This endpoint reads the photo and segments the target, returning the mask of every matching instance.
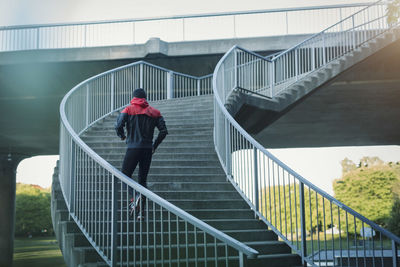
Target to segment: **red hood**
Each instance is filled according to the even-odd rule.
[[[132,99],[130,103],[132,104],[130,105],[138,105],[142,107],[143,108],[145,108],[149,106],[149,105],[145,98],[136,98],[136,97]]]

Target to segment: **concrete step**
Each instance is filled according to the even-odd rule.
[[[242,199],[239,199],[235,198],[233,199],[215,199],[211,200],[201,199],[170,199],[169,202],[185,210],[188,209],[206,209],[212,207],[217,207],[220,209],[246,209],[249,207],[247,203]]]
[[[281,241],[275,241],[277,240],[271,241],[266,241],[262,240],[264,241],[257,241],[243,242],[247,245],[252,248],[256,250],[261,254],[259,255],[277,254],[281,254],[285,253],[286,254],[290,254],[292,249],[288,246],[287,246],[285,242]]]
[[[222,266],[239,267],[239,260],[238,256],[230,256],[226,258],[224,254],[216,260],[214,257],[210,257],[204,258],[205,257],[190,258],[187,260],[182,258],[178,260],[179,259],[173,259],[169,260],[165,259],[161,261],[162,260],[148,260],[150,261],[145,260],[141,262],[139,261],[127,261],[117,262],[118,267],[119,266],[180,266],[192,267],[215,266]],[[247,266],[254,267],[264,266],[269,267],[300,267],[301,265],[297,264],[293,265],[286,261],[284,259],[285,254],[281,254],[283,261],[279,262],[279,260],[268,261],[268,259],[249,259],[247,264]],[[101,264],[95,267],[105,267]],[[272,262],[275,265],[268,264],[268,262]],[[278,261],[277,266],[274,263]],[[288,257],[292,257],[289,253]],[[89,265],[88,267],[94,267]]]
[[[185,118],[190,119],[197,116],[202,117],[213,117],[213,106],[209,106],[211,107],[204,108],[204,107],[188,109],[189,108],[182,109],[178,109],[175,107],[171,107],[170,109],[162,108],[160,110],[161,114],[166,120],[178,118],[183,119]],[[115,122],[120,113],[121,112],[117,112],[112,114],[112,115],[108,117],[103,119],[103,121],[110,121]]]
[[[207,175],[203,174],[196,173],[191,175],[183,174],[149,174],[148,178],[148,182],[215,182],[213,181],[218,182],[226,181],[226,175],[222,173],[218,174]]]
[[[166,182],[162,183],[158,182],[159,183],[148,183],[148,186],[150,190],[155,191],[189,191],[194,190],[204,192],[217,190],[232,190],[233,188],[231,184],[227,182],[216,183],[202,182],[178,182],[180,183],[174,182]]]
[[[152,161],[159,160],[201,160],[199,161],[206,160],[213,160],[218,161],[218,158],[215,152],[213,153],[198,153],[194,155],[193,153],[160,153],[157,149],[156,153],[153,154]],[[108,161],[116,160],[123,161],[125,154],[125,150],[121,150],[120,153],[111,153],[104,156],[103,158]]]
[[[108,148],[126,148],[126,144],[125,141],[121,141],[118,137],[114,138],[103,139],[97,138],[93,138],[85,140],[85,142],[89,147],[98,148],[103,148],[101,147]],[[191,140],[186,141],[182,140],[183,141],[173,140],[168,140],[168,135],[167,138],[160,144],[159,148],[164,147],[204,147],[209,146],[207,147],[212,147],[209,140],[201,140],[203,141],[193,139],[190,141]]]
[[[150,181],[152,182],[147,182],[147,188],[155,193],[160,192],[170,192],[170,194],[177,193],[175,194],[180,194],[184,192],[237,192],[230,183],[226,182],[206,182],[202,181],[196,182],[191,181],[189,182],[154,182]],[[97,190],[96,194],[105,192],[111,187],[111,183],[103,183],[103,180],[96,183],[92,182],[93,178],[91,180],[84,183],[85,189],[89,192],[92,187],[96,192]],[[59,199],[61,200],[56,200],[57,205],[65,205],[64,199]],[[122,189],[121,193],[125,193],[127,189]],[[77,182],[77,186],[81,186],[80,182]],[[118,183],[118,188],[120,188],[120,184]],[[193,196],[197,196],[195,193]],[[81,190],[77,188],[76,190]],[[188,198],[189,200],[192,198]]]
[[[149,171],[149,175],[154,174],[184,174],[189,175],[194,172],[198,174],[209,175],[221,175],[224,173],[221,167],[206,166],[194,167],[180,166],[176,167],[172,166],[152,166]],[[83,167],[82,169],[82,173],[84,171]]]
[[[154,191],[154,194],[155,193],[161,197],[167,199],[175,199],[173,200],[182,199],[189,199],[187,200],[194,199],[210,199],[208,200],[217,199],[242,199],[239,193],[235,191],[232,186],[232,190],[226,191],[219,190],[217,191],[208,190],[206,191],[171,191]]]
[[[211,153],[215,153],[215,147],[210,145],[206,147],[198,146],[197,148],[196,146],[184,147],[176,147],[172,146],[160,145],[157,149],[155,153],[163,153],[163,154],[167,153],[174,154],[174,153],[179,154],[184,154],[191,153],[194,155],[198,154]],[[125,154],[126,148],[126,147],[123,143],[122,145],[115,148],[97,147],[91,147],[92,149],[100,155],[105,157],[109,154],[115,154],[116,152]]]
[[[118,233],[124,233],[127,235],[132,235],[143,234],[145,235],[163,231],[167,234],[172,231],[176,232],[177,228],[181,232],[185,233],[188,230],[193,231],[193,226],[180,219],[177,220],[175,216],[171,215],[171,221],[166,220],[168,217],[168,213],[162,222],[159,215],[156,219],[149,211],[146,221],[139,221],[132,217],[122,219],[119,216],[116,221],[117,223],[117,229]],[[215,228],[228,233],[234,233],[238,231],[244,231],[243,236],[247,233],[256,233],[268,231],[266,225],[254,219],[234,219],[230,220],[224,219],[211,219],[209,220],[204,220],[204,222]],[[100,233],[108,228],[106,225],[112,222],[106,219],[107,220],[103,220],[104,224],[98,224],[93,227],[96,233]],[[260,246],[265,245],[265,241],[250,241]],[[102,219],[102,216],[98,217]]]
[[[209,124],[207,125],[193,125],[187,126],[189,125],[183,126],[172,126],[170,125],[166,128],[168,128],[168,133],[171,134],[201,134],[199,133],[208,134],[212,134],[213,132],[213,124]],[[94,126],[90,128],[90,132],[95,131],[99,132],[106,133],[106,135],[116,134],[114,127],[103,127],[95,125],[96,126]]]
[[[172,134],[168,133],[167,138],[162,142],[173,141],[180,141],[178,140],[187,141],[208,141],[213,140],[213,135],[211,134],[206,133],[190,134],[183,134],[175,133],[177,134]],[[100,131],[94,132],[96,131],[90,131],[92,132],[88,132],[81,136],[82,140],[86,142],[86,140],[94,140],[98,138],[98,139],[103,140],[108,140],[108,138],[113,139],[119,140],[118,136],[117,136],[115,131]],[[158,132],[154,132],[154,136],[158,136]]]
[[[147,183],[168,182],[208,182],[212,183],[213,182],[222,182],[227,181],[226,178],[225,174],[212,174],[214,175],[200,174],[197,173],[193,174],[149,174],[148,176]],[[104,181],[104,176],[96,175],[91,175],[90,178],[95,180],[98,181]],[[136,176],[137,170],[136,170],[133,175],[133,180],[136,180],[137,176],[137,174]]]
[[[170,127],[177,125],[194,125],[198,124],[199,125],[206,124],[210,124],[211,121],[213,125],[213,117],[209,116],[205,118],[200,116],[196,116],[194,112],[193,116],[186,119],[184,118],[179,118],[175,117],[165,118],[165,122],[167,126],[167,128]],[[109,120],[102,122],[95,125],[105,127],[110,127],[114,128],[115,126],[115,122],[117,121],[107,121]]]
[[[151,164],[151,168],[158,167],[167,167],[165,166],[174,167],[194,167],[192,168],[201,167],[206,167],[204,166],[210,167],[221,168],[219,162],[217,161],[199,160],[194,159],[185,161],[181,160],[152,160]],[[118,169],[122,169],[122,161],[120,160],[108,160],[108,162]]]
[[[214,219],[212,220],[219,219],[227,220],[238,219],[254,219],[254,212],[249,209],[221,209],[210,207],[206,209],[186,209],[185,211],[189,213],[195,217],[201,220]],[[146,209],[145,213],[147,220],[145,221],[152,221],[154,217],[156,219],[160,219],[161,213],[164,219],[168,218],[169,212],[164,209],[160,211],[159,207],[156,207],[155,214],[153,212],[152,205]],[[100,205],[97,210],[96,207],[91,207],[86,205],[85,209],[88,213],[93,215],[96,214],[100,215],[100,217],[106,214],[110,214],[111,210],[111,205],[107,206],[108,205]],[[123,207],[120,211],[117,212],[117,216],[118,220],[134,220],[135,218],[130,219],[128,212],[128,208]],[[77,212],[81,209],[77,206]],[[171,215],[172,219],[176,216]]]
[[[149,254],[149,260],[155,260],[153,259],[163,260],[167,263],[169,258],[173,259],[180,258],[185,259],[187,256],[193,258],[197,255],[197,257],[203,257],[206,255],[215,255],[215,250],[217,253],[217,255],[226,255],[226,251],[230,255],[236,255],[237,251],[231,247],[225,248],[225,245],[222,243],[217,241],[216,245],[212,243],[205,245],[201,243],[195,244],[168,244],[168,246],[163,246],[159,244],[154,245],[149,247],[138,244],[122,244],[122,246],[118,246],[117,252],[122,249],[123,253],[119,255],[119,259],[124,259],[127,261],[128,259],[133,262],[136,255],[141,255],[141,258],[145,260],[148,259]],[[286,249],[280,250],[280,248],[274,248],[273,245],[279,242],[266,242],[266,246],[268,246],[273,250],[280,254],[288,253]],[[195,248],[197,251],[195,255]]]
[[[210,209],[202,209],[190,210],[192,209],[184,210],[196,217],[202,220],[211,219],[247,219],[254,218],[254,212],[249,209],[212,209],[212,207],[208,208]]]
[[[98,266],[97,263],[102,261],[103,260],[95,249],[91,246],[87,246],[85,247],[77,247],[73,248],[73,259],[71,259],[72,265],[73,266]]]
[[[132,244],[134,243],[144,245],[150,244],[148,245],[160,244],[162,238],[165,244],[176,244],[178,236],[181,241],[187,239],[187,243],[193,244],[198,243],[203,245],[206,237],[206,242],[213,242],[214,238],[206,233],[206,235],[198,228],[195,232],[193,228],[186,231],[183,229],[179,233],[168,228],[161,231],[153,232],[153,228],[148,231],[143,229],[148,225],[143,221],[141,226],[136,231],[120,232],[117,236],[117,244],[128,244],[127,239]],[[277,236],[272,231],[268,230],[252,229],[254,230],[227,230],[222,232],[244,243],[249,240],[256,241],[268,240],[269,241],[277,240]],[[155,239],[156,243],[153,243]]]
[[[72,244],[73,244],[74,248],[81,247],[86,247],[91,246],[89,242],[83,234],[79,233],[66,233],[64,235],[66,239],[71,240]]]
[[[291,254],[287,253],[289,254],[281,254],[263,255],[259,255],[257,259],[255,260],[249,260],[248,262],[248,266],[251,267],[265,266],[272,267],[290,267],[301,266],[301,258],[296,254]]]
[[[193,114],[197,111],[204,111],[204,113],[212,113],[214,107],[210,104],[199,104],[195,105],[187,104],[178,104],[175,106],[161,107],[157,109],[159,109],[162,116],[170,116],[170,114],[182,114],[183,112],[188,113],[193,113]]]

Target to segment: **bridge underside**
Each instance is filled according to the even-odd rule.
[[[178,71],[195,75],[205,75],[211,73],[216,64],[222,55],[210,55],[186,57],[168,57],[161,55],[153,55],[147,58],[75,62],[66,62],[30,63],[7,65],[0,65],[0,125],[0,154],[18,154],[26,156],[58,154],[59,132],[59,108],[61,100],[68,91],[80,82],[99,73],[140,60],[144,60],[154,64]],[[192,68],[199,65],[203,68]]]
[[[244,127],[248,129],[252,127],[253,136],[266,147],[273,148],[318,147],[341,146],[395,145],[400,145],[400,75],[400,42],[396,42],[336,77],[316,90],[304,99],[287,109],[284,114],[269,125],[266,119],[270,114],[264,110],[248,105],[243,106],[235,116],[244,124],[253,126]],[[255,124],[260,126],[254,128]]]
[[[292,46],[310,35],[294,35],[292,36],[279,36],[222,40],[196,41],[176,43],[167,43],[157,39],[151,39],[146,44],[115,47],[82,48],[4,52],[0,53],[0,115],[0,122],[2,126],[0,130],[0,154],[17,154],[27,157],[37,155],[58,154],[59,126],[59,105],[64,95],[79,82],[110,69],[141,60],[176,71],[197,76],[211,74],[219,60],[226,51],[236,43],[246,48],[264,55]]]
[[[317,90],[305,99],[287,110],[283,116],[267,127],[262,124],[266,115],[264,111],[250,106],[243,106],[239,113],[241,119],[248,122],[255,121],[259,125],[255,137],[266,146],[271,148],[300,147],[400,144],[400,125],[396,123],[400,113],[400,82],[398,75],[400,71],[400,45],[398,41],[350,69]],[[58,154],[59,126],[59,105],[63,96],[75,85],[83,80],[103,71],[139,60],[145,60],[151,63],[181,72],[199,76],[211,73],[222,54],[210,54],[178,56],[167,56],[160,53],[149,54],[144,58],[123,58],[112,60],[75,61],[65,62],[46,62],[7,64],[0,60],[0,124],[0,154],[16,154],[27,157],[37,155]],[[273,51],[264,51],[264,55]]]

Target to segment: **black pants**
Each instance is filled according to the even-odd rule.
[[[138,183],[147,188],[147,177],[150,167],[152,156],[152,148],[128,148],[126,152],[122,167],[122,172],[129,177],[131,177],[137,165],[139,165]],[[129,187],[129,196],[133,198],[133,189]]]

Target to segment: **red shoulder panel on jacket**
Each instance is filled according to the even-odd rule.
[[[131,105],[127,107],[120,113],[126,113],[129,115],[146,115],[154,118],[161,117],[161,115],[160,111],[154,108],[149,106],[145,108],[142,107],[138,105]]]

